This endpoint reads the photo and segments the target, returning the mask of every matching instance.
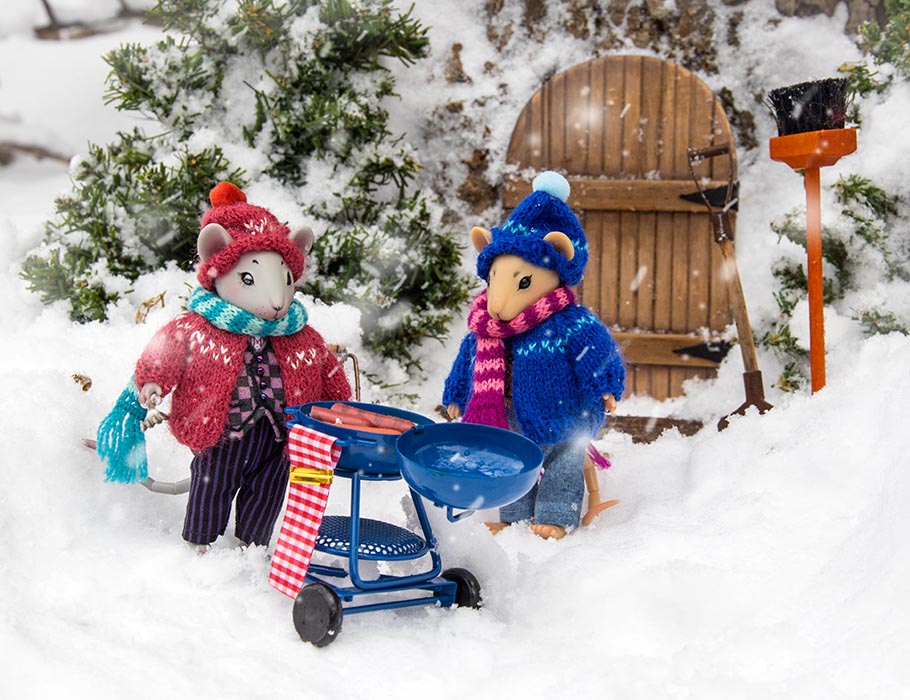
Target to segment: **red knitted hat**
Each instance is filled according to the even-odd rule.
[[[212,223],[220,224],[234,240],[209,260],[201,263],[196,277],[203,288],[212,291],[216,280],[234,268],[243,254],[255,251],[268,250],[278,252],[284,259],[296,282],[304,272],[305,255],[289,238],[290,229],[265,208],[248,204],[245,193],[230,182],[220,182],[210,193],[212,208],[202,217],[201,228]]]

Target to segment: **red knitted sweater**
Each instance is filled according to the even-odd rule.
[[[160,386],[164,396],[173,391],[169,421],[170,430],[178,441],[196,452],[216,444],[226,425],[231,395],[243,366],[243,355],[248,343],[248,336],[218,329],[197,313],[187,312],[177,317],[157,332],[137,362],[135,372],[137,387],[152,381]],[[344,372],[333,353],[328,350],[322,337],[308,325],[293,335],[269,337],[281,368],[287,404],[293,405],[322,400],[348,400],[352,393]]]

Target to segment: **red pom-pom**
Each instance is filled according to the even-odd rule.
[[[235,185],[226,181],[221,181],[210,191],[210,201],[213,206],[222,206],[247,201],[246,194]]]

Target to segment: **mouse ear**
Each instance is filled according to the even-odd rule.
[[[575,251],[574,246],[571,240],[565,233],[558,231],[552,231],[544,236],[543,240],[550,244],[559,254],[566,258],[567,261],[571,261],[575,255]]]
[[[200,232],[197,239],[197,251],[201,261],[205,263],[209,261],[218,253],[234,241],[225,228],[219,224],[215,223],[208,223]]]
[[[472,243],[476,250],[479,252],[492,242],[492,234],[489,230],[476,226],[472,228],[470,235]]]
[[[308,226],[302,226],[290,232],[288,235],[289,240],[305,255],[309,254],[314,241],[314,231]]]

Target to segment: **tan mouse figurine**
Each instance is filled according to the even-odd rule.
[[[586,448],[603,423],[606,411],[613,411],[624,390],[625,367],[617,346],[599,318],[577,302],[573,287],[580,283],[588,258],[587,239],[580,223],[567,204],[570,185],[560,174],[548,170],[535,178],[532,193],[523,200],[501,227],[489,231],[475,226],[470,235],[478,252],[477,273],[489,286],[474,301],[468,319],[469,328],[444,386],[443,401],[450,418],[518,431],[541,447],[544,457],[542,477],[534,488],[518,501],[500,509],[500,522],[487,524],[493,532],[518,521],[528,521],[533,532],[542,537],[560,539],[578,525],[585,488],[583,470]]]

